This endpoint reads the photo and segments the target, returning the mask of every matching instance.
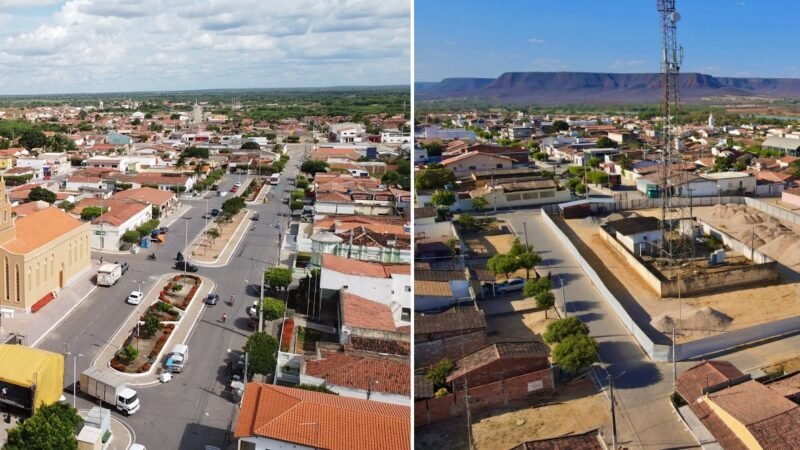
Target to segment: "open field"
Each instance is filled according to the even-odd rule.
[[[731,331],[794,316],[800,315],[800,280],[792,281],[786,280],[778,284],[751,287],[729,292],[721,292],[681,298],[661,298],[633,271],[629,269],[625,260],[599,236],[599,224],[581,219],[574,219],[565,221],[580,239],[590,248],[604,265],[609,275],[617,279],[618,283],[613,283],[608,286],[617,297],[629,295],[641,306],[655,328],[667,333],[674,326],[678,330],[677,341],[681,343],[727,331]],[[708,208],[695,208],[695,215],[708,220]],[[636,210],[642,215],[657,215],[659,210]],[[730,232],[733,225],[721,228]]]
[[[531,340],[542,341],[541,335],[545,330],[548,324],[556,321],[558,317],[552,309],[547,314],[547,318],[545,318],[545,312],[541,311],[486,317],[487,327],[487,332],[489,335],[489,340],[493,342],[514,341],[526,341]],[[530,299],[526,301],[530,304],[534,301]]]

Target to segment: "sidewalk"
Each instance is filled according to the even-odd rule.
[[[192,205],[185,203],[181,202],[181,206],[176,210],[167,214],[161,216],[160,221],[160,226],[170,227],[175,221],[184,215],[187,211],[193,207]]]
[[[207,267],[221,267],[227,265],[236,249],[251,225],[250,218],[254,211],[246,209],[244,218],[239,225],[217,258],[211,262],[199,261],[192,257],[193,253],[187,249],[197,248],[196,242],[203,239],[205,228],[190,242],[187,248],[183,249],[183,253],[189,261],[198,266]],[[208,227],[216,226],[213,221],[210,221]]]
[[[0,341],[5,341],[6,336],[14,335],[21,336],[23,344],[34,347],[53,329],[62,321],[91,293],[97,288],[93,281],[93,279],[100,264],[96,260],[92,260],[90,265],[85,271],[78,275],[64,288],[57,293],[55,299],[38,312],[34,313],[26,313],[25,311],[16,309],[13,318],[3,317],[2,322],[2,329],[0,329]]]
[[[176,328],[170,335],[156,361],[148,372],[139,374],[124,373],[112,371],[125,379],[129,385],[134,386],[152,385],[158,383],[158,378],[163,366],[162,361],[165,354],[176,344],[186,342],[199,318],[205,310],[204,300],[208,293],[212,291],[215,286],[214,282],[205,277],[201,277],[202,283],[195,295],[194,299]],[[158,298],[160,291],[172,277],[181,273],[169,273],[160,277],[147,294],[141,304],[137,305],[126,320],[115,333],[109,342],[98,354],[92,362],[92,367],[99,367],[112,372],[110,362],[116,352],[121,348],[129,334],[135,327],[140,317]]]

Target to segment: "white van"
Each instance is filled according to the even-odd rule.
[[[168,355],[165,365],[166,365],[166,369],[172,373],[178,373],[182,372],[188,360],[188,346],[183,344],[176,344]]]

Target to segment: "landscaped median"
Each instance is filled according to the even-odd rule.
[[[96,360],[98,364],[107,365],[116,371],[129,376],[142,383],[155,381],[155,377],[150,380],[140,378],[155,375],[165,352],[172,345],[185,342],[203,309],[205,295],[213,289],[213,283],[196,275],[168,274],[160,278],[156,285],[118,331]]]

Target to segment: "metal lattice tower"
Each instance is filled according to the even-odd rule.
[[[691,202],[687,172],[673,166],[684,163],[678,143],[679,134],[676,130],[675,117],[679,107],[679,73],[683,58],[683,48],[677,44],[676,30],[680,15],[675,8],[675,0],[657,0],[657,9],[660,14],[662,37],[662,56],[661,65],[663,94],[662,92],[661,111],[663,127],[660,142],[663,180],[661,180],[660,193],[662,200],[661,223],[661,241],[659,245],[659,257],[671,266],[685,259],[691,259],[694,255],[692,238],[673,233],[673,224],[682,219],[692,219]],[[671,213],[677,212],[677,216]]]

